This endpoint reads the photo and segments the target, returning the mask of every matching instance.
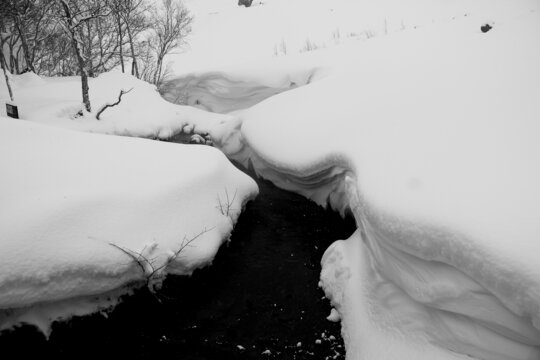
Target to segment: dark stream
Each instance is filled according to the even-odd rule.
[[[48,341],[32,327],[26,326],[0,334],[0,359],[6,359],[32,356],[73,359],[84,357],[118,357],[132,359],[150,359],[165,356],[170,359],[218,360],[235,359],[344,359],[344,351],[339,324],[325,320],[331,308],[318,286],[321,258],[324,251],[334,240],[346,238],[354,231],[354,223],[350,220],[345,221],[330,210],[325,210],[302,197],[279,189],[265,181],[258,181],[261,193],[256,200],[248,204],[235,229],[230,243],[221,248],[212,266],[195,272],[192,277],[169,276],[156,297],[144,289],[128,297],[107,316],[93,315],[53,324],[53,331]]]

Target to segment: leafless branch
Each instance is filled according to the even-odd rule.
[[[126,91],[125,91],[122,89],[119,94],[118,97],[117,101],[111,104],[106,104],[100,109],[96,115],[96,119],[99,120],[102,113],[108,108],[116,106],[121,102],[122,98],[123,95],[128,93],[134,89],[132,88]]]
[[[182,241],[179,248],[171,254],[163,264],[156,266],[156,258],[150,258],[144,254],[147,248],[146,246],[139,252],[117,245],[113,243],[109,243],[110,245],[124,253],[134,261],[141,270],[144,277],[147,288],[153,293],[155,292],[154,281],[159,278],[162,271],[168,267],[171,263],[177,259],[185,249],[191,246],[193,242],[204,234],[212,230],[213,228],[208,229],[206,228],[199,233],[188,239],[185,235]]]
[[[226,188],[225,190],[225,198],[222,202],[221,196],[220,198],[219,194],[217,198],[218,204],[216,208],[220,211],[221,214],[226,216],[231,217],[232,214],[231,214],[234,209],[232,206],[236,198],[238,189],[236,189],[232,199],[229,196],[228,190]]]

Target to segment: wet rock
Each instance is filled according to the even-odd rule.
[[[485,33],[489,31],[493,28],[490,24],[487,23],[483,25],[482,24],[481,28],[480,28],[483,33]]]
[[[254,0],[239,0],[238,3],[239,7],[240,6],[250,7],[253,1]]]

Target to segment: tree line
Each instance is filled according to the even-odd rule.
[[[90,101],[88,97],[88,78],[116,68],[159,86],[169,71],[163,62],[166,56],[184,44],[186,37],[191,31],[192,16],[179,0],[162,0],[158,2],[149,0],[0,0],[0,64],[2,68],[16,74],[28,71],[47,76],[81,76],[83,99],[86,110],[91,111]]]

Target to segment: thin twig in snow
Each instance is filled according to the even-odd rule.
[[[123,95],[128,93],[134,89],[132,88],[126,91],[122,89],[119,94],[118,99],[117,101],[111,104],[106,104],[100,109],[96,115],[96,119],[99,120],[101,115],[107,108],[116,106],[121,102],[122,98]]]

